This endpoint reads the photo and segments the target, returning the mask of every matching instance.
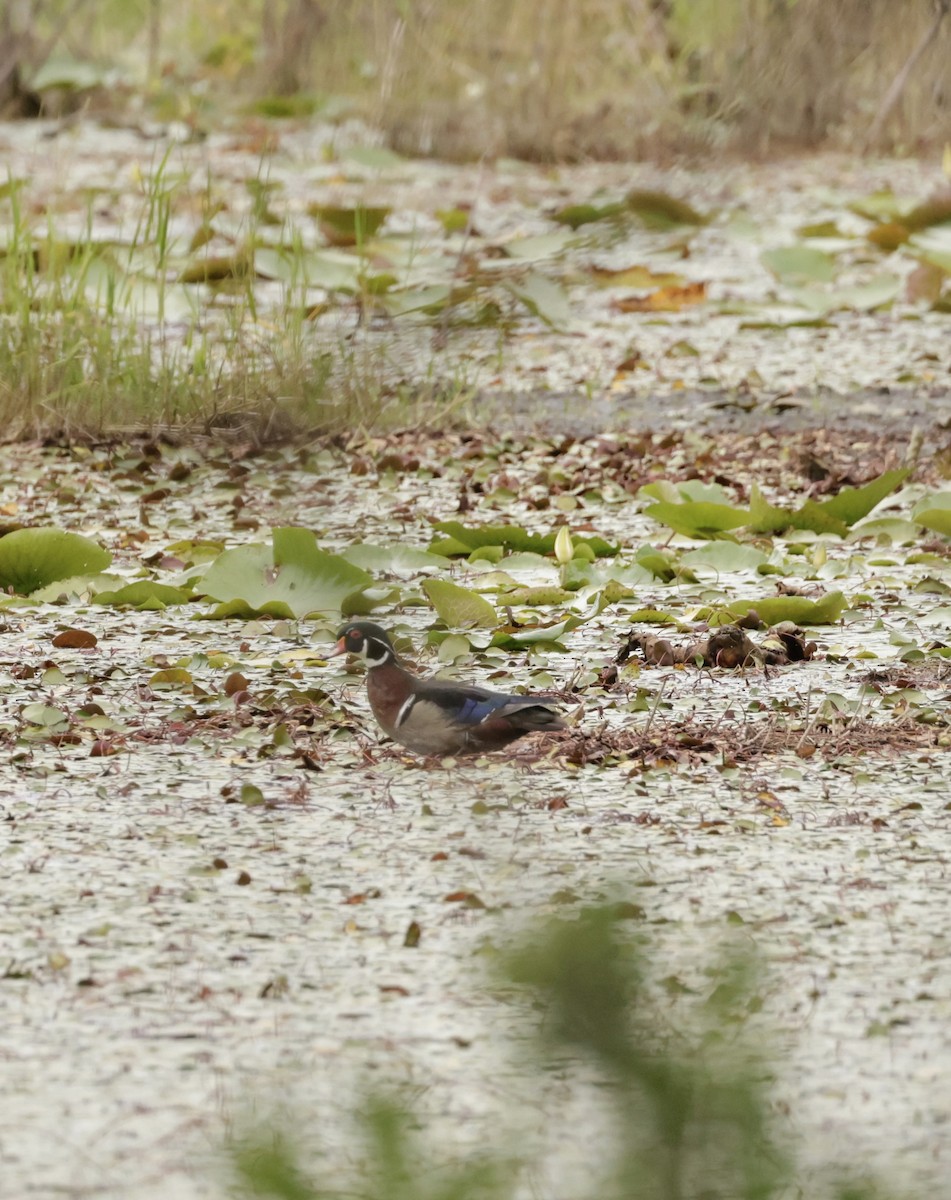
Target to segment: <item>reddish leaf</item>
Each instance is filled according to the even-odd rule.
[[[52,645],[57,648],[84,649],[90,649],[96,647],[98,643],[97,636],[88,631],[75,628],[66,628],[52,639]]]

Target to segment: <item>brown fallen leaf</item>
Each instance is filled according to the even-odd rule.
[[[624,313],[635,312],[679,312],[685,308],[705,302],[707,286],[705,282],[696,282],[680,286],[669,286],[658,289],[645,296],[623,297],[613,301],[611,307],[616,311]]]
[[[63,630],[54,637],[51,644],[57,648],[84,649],[90,649],[98,646],[98,638],[92,632],[75,628],[68,628]]]

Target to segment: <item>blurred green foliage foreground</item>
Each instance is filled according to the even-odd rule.
[[[587,910],[576,920],[552,921],[506,963],[507,985],[536,998],[540,1025],[525,1069],[543,1075],[570,1062],[595,1086],[604,1117],[596,1144],[579,1131],[578,1156],[595,1164],[584,1195],[592,1200],[767,1200],[806,1195],[861,1200],[884,1196],[873,1184],[844,1182],[832,1163],[825,1179],[811,1178],[804,1191],[790,1157],[771,1133],[761,1082],[768,1072],[742,1030],[743,1014],[756,1010],[752,964],[729,956],[710,967],[713,991],[706,998],[678,995],[677,1030],[671,1025],[669,989],[647,986],[645,951],[634,947],[621,922],[632,915],[621,905]],[[378,1095],[364,1105],[360,1119],[365,1139],[361,1179],[343,1184],[305,1176],[293,1137],[280,1130],[254,1131],[234,1148],[234,1161],[244,1194],[291,1200],[339,1200],[357,1195],[375,1200],[501,1200],[525,1194],[533,1166],[505,1143],[511,1124],[499,1113],[499,1143],[467,1158],[440,1158],[441,1147],[428,1144],[407,1102]],[[680,1001],[691,1010],[686,1021]]]

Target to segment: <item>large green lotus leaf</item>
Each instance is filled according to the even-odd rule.
[[[290,527],[274,529],[271,545],[254,544],[227,550],[217,557],[198,586],[201,593],[225,606],[216,610],[214,616],[243,616],[257,614],[299,618],[312,614],[338,614],[343,612],[346,604],[374,582],[369,574],[341,557],[321,551],[311,530]]]
[[[111,564],[112,555],[97,544],[81,535],[52,528],[32,528],[13,531],[0,539],[0,589],[11,589],[19,595],[28,595],[45,586],[71,577],[99,573]]]
[[[115,590],[98,592],[94,598],[95,603],[105,605],[126,606],[143,611],[161,611],[167,607],[187,603],[192,598],[180,588],[143,579]]]
[[[649,506],[644,510],[645,514],[666,525],[676,532],[692,538],[706,539],[735,528],[750,524],[750,511],[729,505],[704,502],[689,501],[678,504],[659,502]]]
[[[831,533],[844,538],[849,530],[847,524],[828,511],[822,504],[812,500],[806,500],[800,508],[791,514],[790,527],[799,530],[807,530],[818,534]]]
[[[792,511],[771,505],[763,497],[758,487],[755,483],[751,489],[749,529],[759,533],[776,533],[789,529],[807,530],[816,533],[830,533],[844,537],[848,531],[847,524],[828,510],[823,505],[811,500],[806,501],[798,510]]]
[[[920,530],[914,521],[892,517],[877,517],[858,523],[850,530],[849,541],[858,541],[868,538],[882,539],[887,538],[892,545],[909,545],[915,543],[920,535]]]
[[[379,545],[367,543],[353,543],[341,552],[341,558],[362,569],[384,573],[414,574],[428,570],[444,569],[446,564],[443,556],[438,556],[413,546],[401,544]]]
[[[509,552],[529,552],[545,555],[553,554],[556,534],[533,534],[516,525],[480,526],[468,527],[455,520],[435,523],[435,530],[447,535],[444,539],[434,539],[430,547],[431,552],[448,557],[468,555],[474,550],[489,546],[501,546]],[[584,537],[572,535],[573,545],[588,545],[597,557],[611,556],[618,552],[618,547],[607,542],[598,536]]]
[[[867,516],[878,503],[902,484],[911,471],[907,468],[901,468],[886,472],[862,487],[844,487],[833,497],[820,503],[819,507],[825,512],[851,526],[857,521]]]
[[[913,519],[916,524],[945,536],[951,537],[951,493],[937,493],[926,497],[913,513]]]
[[[495,609],[491,603],[478,594],[446,580],[432,579],[424,582],[422,588],[439,616],[448,626],[455,628],[495,628],[499,623]]]
[[[838,621],[847,604],[842,592],[830,592],[817,601],[801,596],[772,596],[759,599],[735,601],[724,609],[709,616],[710,625],[729,624],[745,616],[754,609],[761,619],[770,627],[784,621],[806,626],[832,624]]]

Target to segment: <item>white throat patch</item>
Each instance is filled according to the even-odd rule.
[[[385,645],[375,639],[368,638],[365,643],[364,649],[361,657],[368,667],[378,667],[384,665],[392,656],[392,651]]]

